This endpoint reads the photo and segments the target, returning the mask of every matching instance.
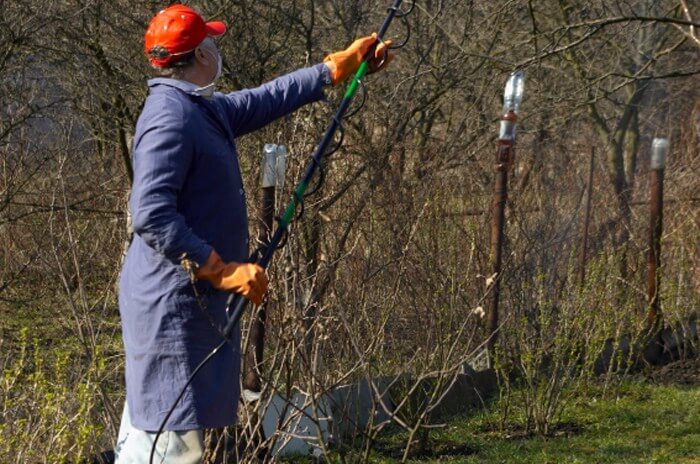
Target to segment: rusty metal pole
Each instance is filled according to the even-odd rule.
[[[263,151],[263,174],[261,203],[258,230],[258,242],[264,247],[269,246],[272,229],[275,206],[275,196],[276,188],[281,188],[284,177],[286,149],[283,145],[265,144]],[[254,319],[251,326],[245,360],[245,374],[243,380],[243,386],[248,395],[259,393],[262,389],[262,383],[260,377],[260,370],[263,360],[266,313],[266,306],[262,303],[253,315]]]
[[[647,285],[648,309],[647,320],[650,331],[657,329],[661,320],[659,290],[660,286],[660,276],[659,272],[661,249],[661,241],[663,214],[663,187],[665,160],[669,147],[669,141],[664,138],[654,138],[652,145],[650,180],[650,218]]]
[[[495,168],[495,178],[492,205],[492,216],[490,240],[491,275],[490,302],[488,310],[486,325],[488,338],[487,345],[488,350],[492,351],[495,346],[498,334],[499,320],[500,286],[502,278],[502,255],[505,225],[505,210],[508,197],[508,172],[513,162],[515,138],[515,126],[524,88],[524,73],[516,70],[510,77],[507,83],[504,96],[503,116],[501,120]]]
[[[508,195],[507,189],[508,179],[508,160],[512,150],[512,144],[505,144],[500,139],[496,157],[494,190],[493,192],[490,243],[491,271],[491,297],[487,320],[487,331],[489,338],[487,345],[490,351],[495,345],[499,321],[500,283],[501,279],[502,253],[505,223],[505,211]]]
[[[592,194],[592,190],[594,170],[595,148],[592,146],[590,155],[589,170],[586,195],[586,201],[583,236],[580,253],[579,268],[580,273],[579,284],[581,288],[584,286],[586,273],[587,255],[590,221]]]

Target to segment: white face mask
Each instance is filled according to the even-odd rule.
[[[211,97],[215,90],[216,83],[222,75],[223,70],[222,67],[222,58],[221,54],[217,52],[217,69],[214,77],[211,83],[205,86],[194,89],[198,94],[204,97]],[[212,58],[211,54],[214,53],[211,49],[207,48],[206,53]]]
[[[216,83],[221,77],[223,72],[222,65],[223,67],[222,61],[222,57],[220,53],[218,55],[217,67],[217,71],[214,78],[213,83]]]

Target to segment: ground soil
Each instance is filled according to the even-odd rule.
[[[665,366],[661,366],[651,371],[648,375],[648,379],[654,383],[665,385],[677,385],[700,386],[700,356],[689,359],[676,361]]]

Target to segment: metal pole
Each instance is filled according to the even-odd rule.
[[[487,331],[489,338],[486,346],[491,350],[495,345],[499,320],[499,312],[500,290],[502,258],[502,251],[505,223],[505,209],[508,196],[507,188],[508,182],[508,161],[512,152],[512,144],[499,139],[495,170],[496,171],[492,204],[492,216],[490,240],[491,248],[490,252],[492,276],[493,281],[491,290],[491,297],[489,310],[487,318]]]
[[[508,198],[508,170],[512,166],[514,155],[514,147],[516,137],[515,126],[523,95],[524,87],[524,73],[519,70],[511,74],[505,88],[503,106],[495,168],[495,179],[492,206],[492,217],[490,238],[491,276],[492,282],[490,290],[491,296],[486,325],[488,338],[487,343],[488,350],[492,351],[495,346],[498,334],[499,318],[500,286],[502,278],[502,253],[505,224],[505,209]],[[491,364],[491,356],[489,356],[489,364]]]
[[[270,243],[275,205],[275,195],[277,186],[281,187],[284,176],[284,158],[286,154],[286,149],[283,145],[265,144],[263,152],[263,175],[260,214],[258,228],[258,242],[266,249]],[[266,313],[266,304],[262,304],[258,308],[251,326],[245,360],[245,373],[243,377],[243,388],[249,392],[258,393],[262,390],[262,383],[260,377],[260,371],[263,360]]]
[[[586,207],[585,212],[583,236],[580,253],[580,260],[579,264],[580,268],[580,279],[579,281],[580,287],[583,287],[585,282],[587,257],[587,252],[589,233],[591,207],[593,178],[594,170],[595,148],[592,146],[590,156],[589,171],[586,196]]]
[[[261,392],[261,383],[259,373],[259,369],[263,359],[266,312],[266,304],[261,304],[256,311],[250,331],[249,340],[245,363],[246,369],[243,385],[245,389],[254,392]],[[275,192],[275,187],[267,187],[262,189],[261,204],[261,209],[259,221],[259,226],[258,241],[265,247],[269,245],[270,235],[272,228],[272,221],[274,212]]]
[[[655,138],[652,144],[652,150],[650,180],[650,218],[647,285],[648,309],[647,321],[650,330],[657,329],[661,321],[659,292],[660,286],[660,276],[659,271],[660,263],[662,226],[663,216],[663,187],[665,159],[669,146],[668,140],[663,138]]]

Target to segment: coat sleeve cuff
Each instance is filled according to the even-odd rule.
[[[327,86],[332,85],[332,78],[329,67],[324,63],[321,63],[316,66],[320,68],[321,78],[321,80],[324,86]]]
[[[199,246],[191,253],[190,258],[193,261],[201,268],[207,261],[209,256],[213,250],[213,247],[205,243],[203,243]]]

